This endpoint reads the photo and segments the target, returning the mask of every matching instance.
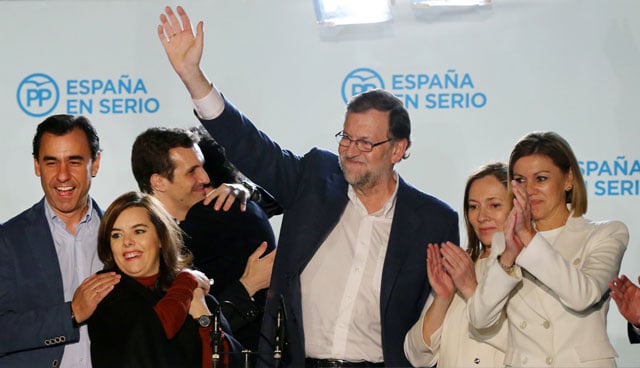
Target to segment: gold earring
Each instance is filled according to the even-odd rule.
[[[565,191],[568,192],[572,190],[572,186],[570,186],[566,188]]]

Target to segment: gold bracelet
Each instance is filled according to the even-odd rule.
[[[501,262],[501,256],[500,254],[497,258],[498,262],[502,268],[506,273],[511,274],[514,268],[514,264],[513,264],[510,266],[508,266]]]

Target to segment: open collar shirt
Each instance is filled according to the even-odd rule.
[[[397,174],[394,173],[396,181],[396,187],[393,194],[379,211],[369,214],[350,185],[348,191],[349,201],[338,223],[320,247],[302,273],[301,280],[303,320],[305,335],[305,350],[308,357],[324,359],[329,358],[353,361],[366,361],[379,362],[383,361],[381,334],[380,295],[382,271],[394,213],[398,186]]]
[[[364,361],[379,362],[384,361],[381,336],[380,295],[382,271],[392,224],[399,184],[398,175],[394,172],[396,186],[393,194],[379,211],[369,214],[350,185],[347,193],[349,200],[340,220],[322,244],[302,273],[301,280],[303,322],[305,342],[305,353],[307,357],[342,359],[352,361]],[[207,96],[192,102],[199,117],[210,120],[219,116],[224,111],[224,100],[215,86]]]
[[[75,235],[67,231],[65,223],[55,213],[47,201],[45,199],[45,213],[53,239],[60,267],[63,284],[65,302],[71,302],[75,291],[83,280],[103,268],[103,263],[98,259],[97,248],[97,239],[100,222],[100,217],[97,211],[93,206],[93,201],[89,199],[87,213],[75,228]],[[80,326],[80,337],[79,342],[66,345],[60,367],[79,368],[91,367],[90,350],[90,345],[87,326]]]

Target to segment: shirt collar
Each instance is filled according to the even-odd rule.
[[[382,217],[389,217],[393,215],[393,211],[395,208],[396,199],[399,186],[399,178],[398,174],[394,170],[393,175],[395,182],[395,188],[392,194],[381,209],[375,212],[370,214],[371,216]],[[347,194],[350,201],[355,205],[358,210],[367,214],[367,211],[363,203],[358,198],[352,185],[349,185]]]
[[[46,198],[44,199],[45,209],[45,216],[52,221],[63,222],[51,207]],[[93,201],[89,196],[88,201],[88,206],[87,211],[84,217],[79,223],[88,223],[92,220],[94,211]]]

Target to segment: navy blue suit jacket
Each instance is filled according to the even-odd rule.
[[[640,343],[640,334],[639,334],[635,331],[630,323],[628,323],[628,334],[629,340],[631,344],[635,344]]]
[[[45,214],[44,198],[33,206],[5,223],[0,229],[0,367],[55,367],[59,365],[63,355],[65,344],[77,342],[79,338],[79,330],[72,326],[70,302],[65,302],[61,272],[53,240]],[[93,207],[102,215],[94,201]]]
[[[284,210],[276,256],[263,324],[263,335],[269,340],[261,344],[262,352],[272,350],[276,316],[282,296],[287,318],[286,324],[289,346],[283,364],[290,367],[303,367],[305,355],[302,318],[300,274],[339,220],[348,202],[347,192],[348,187],[335,154],[315,148],[302,157],[281,149],[226,100],[225,110],[217,119],[201,122],[216,140],[225,147],[228,159],[253,181],[271,193]],[[414,188],[400,178],[395,211],[382,276],[380,296],[380,306],[382,344],[385,363],[388,367],[410,367],[403,350],[404,336],[419,317],[430,290],[426,272],[426,244],[450,241],[459,244],[458,215],[445,203]]]
[[[215,281],[209,292],[221,302],[223,313],[229,322],[234,336],[246,348],[256,352],[258,346],[260,329],[266,297],[266,290],[261,290],[251,297],[240,281],[246,266],[248,258],[264,240],[268,242],[268,252],[275,248],[275,236],[265,212],[254,201],[249,201],[245,212],[240,211],[239,203],[235,201],[230,211],[214,211],[211,206],[205,206],[200,202],[192,207],[180,225],[185,233],[185,244],[194,255],[194,266]]]

